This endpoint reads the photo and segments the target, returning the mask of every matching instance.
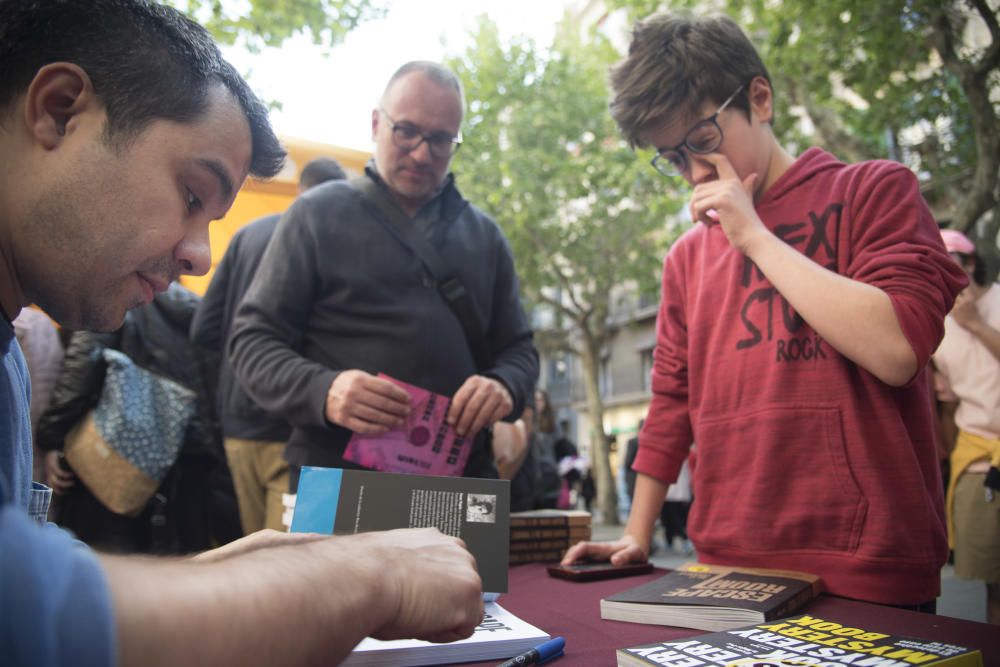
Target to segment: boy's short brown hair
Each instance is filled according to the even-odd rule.
[[[610,78],[613,95],[609,110],[625,137],[633,147],[646,145],[641,135],[652,125],[677,116],[695,115],[706,99],[720,104],[743,84],[744,88],[731,104],[749,114],[748,86],[753,77],[762,76],[771,84],[769,74],[750,40],[735,22],[724,16],[697,18],[669,12],[656,12],[634,25],[628,56],[611,68]]]

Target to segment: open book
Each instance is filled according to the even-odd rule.
[[[707,630],[723,630],[782,617],[795,612],[823,590],[818,576],[806,573],[782,570],[756,569],[688,563],[660,579],[618,593],[601,600],[600,606],[602,619],[666,625]]]
[[[417,640],[404,640],[382,641],[366,637],[342,663],[342,667],[376,666],[381,667],[415,667],[419,666],[507,659],[533,648],[550,638],[548,634],[522,620],[493,601],[484,605],[484,618],[470,638],[447,643],[433,643]]]

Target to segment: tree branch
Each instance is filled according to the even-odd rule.
[[[1000,22],[998,22],[997,16],[991,8],[986,0],[968,0],[970,4],[979,14],[987,26],[991,37],[991,43],[975,66],[977,73],[985,73],[1000,66]]]

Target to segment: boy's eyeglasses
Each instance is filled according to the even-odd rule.
[[[396,123],[383,108],[379,110],[388,120],[392,130],[392,139],[395,146],[403,151],[410,152],[417,149],[421,143],[426,142],[432,156],[438,158],[450,157],[457,151],[462,142],[461,135],[456,137],[444,132],[425,133],[417,127],[409,123],[404,122]]]
[[[651,161],[651,165],[664,176],[673,177],[682,175],[689,169],[689,164],[686,151],[696,154],[708,154],[716,151],[722,144],[724,137],[722,129],[717,120],[718,117],[741,91],[744,85],[740,85],[722,104],[712,115],[696,123],[686,134],[682,142],[672,149],[665,149],[658,152]]]

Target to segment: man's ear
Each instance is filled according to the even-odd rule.
[[[376,137],[377,130],[379,118],[379,109],[375,108],[372,112],[372,140],[374,141]]]
[[[763,76],[757,76],[749,83],[748,96],[752,113],[760,123],[770,123],[773,118],[773,92],[769,83]]]
[[[63,140],[77,126],[80,115],[98,102],[90,78],[83,69],[72,63],[58,62],[48,64],[40,69],[31,82],[25,95],[24,118],[28,132],[47,149],[53,149],[59,146]]]

